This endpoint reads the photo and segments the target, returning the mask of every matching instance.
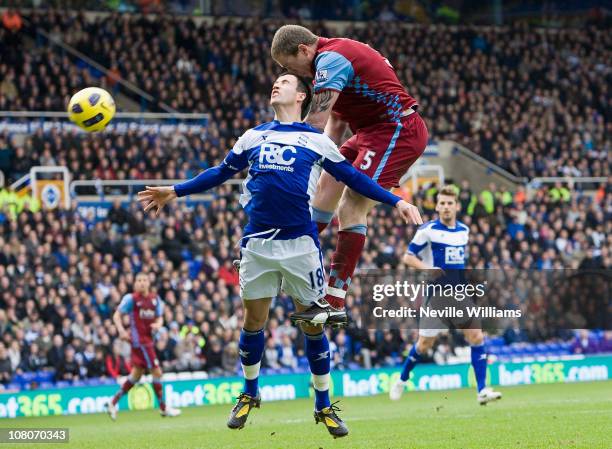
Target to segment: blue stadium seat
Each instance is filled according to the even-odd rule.
[[[52,382],[54,378],[55,373],[51,371],[44,370],[40,370],[36,372],[35,381],[40,382],[38,383],[47,382]]]
[[[502,338],[504,337],[493,337],[489,339],[488,339],[486,343],[487,345],[492,346],[504,346],[505,344],[505,340]]]
[[[500,349],[500,355],[506,355],[504,356],[510,355],[513,351],[513,349],[509,346],[502,346]]]
[[[299,356],[301,357],[298,357],[298,367],[307,368],[309,367],[309,363],[307,357],[303,356]]]
[[[490,354],[495,355],[497,355],[501,353],[501,347],[496,345],[495,345],[487,348],[487,352]]]

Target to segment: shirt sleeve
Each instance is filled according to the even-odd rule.
[[[342,91],[347,84],[351,81],[354,75],[354,70],[350,61],[345,57],[339,53],[331,51],[327,51],[318,55],[315,60],[315,72],[314,89],[315,93],[326,89]]]
[[[124,295],[119,305],[118,310],[122,313],[126,314],[131,312],[133,309],[133,298],[132,294],[128,294]]]
[[[341,154],[337,146],[327,135],[323,134],[319,134],[317,137],[317,145],[322,154],[324,159],[327,159],[334,163],[338,163],[344,161],[345,157]]]
[[[223,183],[248,166],[248,153],[249,131],[240,137],[232,149],[221,164],[217,166],[204,171],[194,178],[174,186],[177,197],[181,197],[192,194],[202,192],[219,185]]]
[[[417,230],[415,235],[408,248],[407,253],[413,255],[417,255],[426,247],[429,242],[429,238],[426,232],[426,227],[422,227]]]
[[[394,206],[401,200],[401,198],[384,189],[366,175],[356,170],[348,161],[344,160],[340,162],[334,162],[330,159],[324,159],[322,166],[328,172],[336,179],[362,195],[367,197],[373,200]]]

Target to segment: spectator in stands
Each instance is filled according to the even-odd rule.
[[[88,361],[86,366],[88,378],[103,378],[107,376],[105,356],[104,351],[102,347],[98,346],[95,349],[94,357]]]
[[[231,341],[224,346],[222,356],[222,361],[221,365],[224,372],[224,375],[229,376],[235,375],[239,364],[239,354],[238,345],[235,341]],[[289,346],[292,348],[291,342],[289,342]]]
[[[4,27],[11,32],[16,33],[22,28],[23,24],[22,18],[18,12],[14,10],[9,8],[4,11],[2,15],[2,22]]]
[[[573,353],[578,354],[592,354],[598,352],[599,348],[597,339],[586,329],[580,329],[572,345],[572,349]]]
[[[289,336],[289,335],[284,334],[281,339],[279,362],[282,367],[294,369],[297,367],[297,358],[294,351],[294,345]]]
[[[0,342],[0,384],[6,384],[10,382],[13,374],[11,362],[6,347],[3,342]]]
[[[506,345],[510,345],[516,343],[523,343],[527,342],[527,336],[524,329],[521,328],[518,319],[513,319],[510,326],[509,325],[503,334],[504,341]]]
[[[344,370],[348,369],[348,366],[351,360],[350,348],[349,347],[346,340],[346,335],[343,329],[336,336],[333,340],[333,350],[330,344],[330,350],[332,354],[334,366],[337,369]]]
[[[20,367],[20,371],[25,372],[33,372],[37,371],[42,370],[46,367],[48,363],[47,358],[45,354],[40,348],[36,342],[32,342],[30,346],[28,355],[23,359]]]
[[[208,340],[206,347],[206,370],[214,374],[220,374],[222,371],[222,364],[223,350],[219,338],[215,335]]]
[[[81,378],[80,367],[75,358],[75,351],[72,346],[68,345],[64,351],[64,357],[62,363],[58,367],[56,373],[56,380],[60,380],[69,381]]]
[[[47,359],[50,366],[57,371],[63,363],[64,359],[64,340],[61,334],[57,334],[53,336],[53,341],[52,346],[49,350],[47,354]]]
[[[266,341],[266,346],[263,357],[262,366],[267,368],[278,369],[281,367],[280,362],[279,348],[274,338],[270,336]]]
[[[112,353],[107,354],[105,359],[106,371],[110,377],[115,378],[119,376],[127,376],[131,371],[131,366],[129,362],[126,357],[121,354],[121,346],[116,343],[112,345]]]
[[[10,344],[7,351],[8,356],[11,362],[11,368],[12,372],[16,372],[21,364],[21,349],[19,341],[13,340]]]

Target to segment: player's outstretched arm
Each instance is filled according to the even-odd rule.
[[[418,210],[415,206],[406,202],[399,197],[384,189],[366,175],[358,171],[349,163],[345,160],[341,162],[334,162],[329,159],[325,159],[323,163],[323,168],[331,174],[335,178],[360,194],[373,200],[391,205],[397,208],[400,214],[406,223],[419,225],[423,223],[422,219]]]
[[[204,171],[197,176],[185,182],[171,186],[147,186],[145,190],[138,193],[137,200],[143,205],[145,213],[155,208],[155,212],[158,216],[165,205],[177,198],[196,193],[200,193],[225,182],[241,170],[228,164],[226,160],[222,164]]]
[[[403,258],[403,262],[408,266],[415,269],[420,270],[424,270],[431,269],[433,268],[426,264],[420,259],[416,256],[412,254],[406,253]]]

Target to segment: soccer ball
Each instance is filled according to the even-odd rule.
[[[68,114],[71,121],[84,130],[88,132],[94,132],[103,130],[114,116],[116,109],[115,103],[112,97],[106,90],[96,87],[90,87],[82,90],[73,95],[68,106]]]

